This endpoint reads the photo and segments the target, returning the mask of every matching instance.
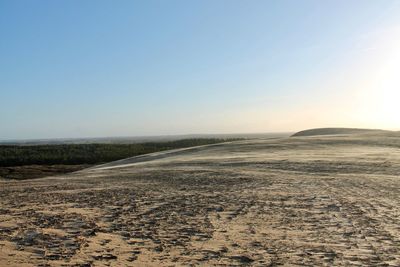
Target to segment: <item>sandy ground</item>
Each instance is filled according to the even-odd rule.
[[[0,266],[244,266],[400,266],[400,136],[396,134],[334,136],[242,141],[183,151],[145,161],[132,159],[58,177],[24,181],[0,181]]]

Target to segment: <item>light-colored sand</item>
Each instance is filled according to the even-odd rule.
[[[366,135],[313,137],[243,141],[182,151],[135,162],[132,159],[60,177],[17,182],[0,181],[0,266],[95,266],[182,266],[195,265],[240,266],[244,265],[259,266],[400,266],[400,137],[395,134],[370,134]]]

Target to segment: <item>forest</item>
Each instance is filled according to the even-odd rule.
[[[166,150],[218,143],[237,140],[239,139],[229,139],[201,138],[197,139],[187,139],[163,142],[152,142],[129,144],[72,144],[50,145],[31,145],[27,146],[15,145],[0,145],[0,167],[5,167],[31,165],[70,165],[93,164],[98,164],[144,154]]]
[[[240,140],[239,138],[221,139],[223,138],[199,138],[195,139],[185,139],[173,141],[164,141],[124,144],[108,143],[62,144],[18,145],[0,145],[0,179],[17,179],[17,180],[38,178],[51,176],[78,171],[89,167],[95,165],[135,156],[166,150],[182,148]]]

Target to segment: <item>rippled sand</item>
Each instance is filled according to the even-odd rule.
[[[306,137],[242,141],[164,153],[126,160],[73,174],[50,178],[17,182],[0,181],[0,266],[188,266],[192,265],[249,266],[303,265],[314,266],[400,266],[400,135],[394,133],[345,136]]]

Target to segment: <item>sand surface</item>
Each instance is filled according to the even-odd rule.
[[[0,181],[0,266],[217,266],[400,266],[400,136],[396,134],[370,134],[347,136],[304,137],[242,141],[179,151],[162,156],[157,155],[147,161],[131,159],[67,175],[26,181]]]

